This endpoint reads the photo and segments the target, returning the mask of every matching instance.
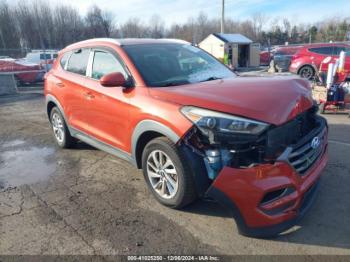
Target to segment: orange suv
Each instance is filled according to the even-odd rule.
[[[241,233],[248,236],[263,237],[275,235],[294,225],[310,207],[318,187],[319,177],[327,162],[327,122],[316,114],[317,109],[313,103],[310,86],[303,79],[281,78],[239,77],[209,54],[186,42],[178,40],[132,39],[94,39],[73,44],[60,51],[51,71],[45,76],[45,91],[47,112],[57,144],[63,148],[71,147],[79,140],[126,160],[143,170],[145,179],[152,193],[159,202],[173,208],[180,208],[192,202],[199,197],[215,199],[230,208]]]

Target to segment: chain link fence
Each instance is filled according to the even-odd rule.
[[[5,94],[12,93],[24,90],[24,91],[33,89],[38,90],[43,89],[43,79],[46,72],[50,70],[54,61],[57,57],[58,50],[40,50],[18,49],[0,49],[0,95]]]

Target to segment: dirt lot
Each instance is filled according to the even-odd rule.
[[[247,238],[238,235],[234,221],[225,210],[215,203],[199,201],[182,211],[175,211],[159,205],[148,192],[141,173],[126,162],[83,144],[73,150],[60,150],[55,146],[44,109],[44,98],[40,95],[27,95],[0,98],[0,254],[175,254],[350,254],[350,160],[350,120],[344,115],[327,115],[330,127],[330,161],[322,181],[318,199],[306,217],[288,233],[275,239],[265,240]]]

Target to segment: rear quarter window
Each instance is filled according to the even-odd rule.
[[[309,51],[315,53],[325,55],[333,55],[333,47],[318,47],[316,48],[309,48]]]

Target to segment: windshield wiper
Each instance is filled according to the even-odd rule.
[[[184,81],[180,82],[169,82],[162,85],[160,86],[163,87],[178,86],[181,85],[188,84],[188,83],[187,81]]]
[[[211,81],[216,80],[223,79],[219,77],[211,76],[213,77],[210,77],[204,80],[200,81],[201,82]]]

